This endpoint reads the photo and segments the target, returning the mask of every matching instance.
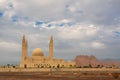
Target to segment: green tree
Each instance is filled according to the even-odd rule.
[[[89,64],[89,68],[92,68],[92,66],[93,65]]]
[[[68,66],[71,68],[74,66],[70,65]]]
[[[96,68],[100,68],[100,64],[99,66],[98,64]]]
[[[60,64],[59,65],[58,63],[57,68],[60,68]]]

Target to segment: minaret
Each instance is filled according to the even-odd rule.
[[[28,41],[26,39],[25,35],[23,35],[22,42],[22,62],[25,61],[26,58],[28,53]]]
[[[52,50],[54,50],[53,45],[53,36],[51,36],[49,46],[49,57],[52,61],[54,55],[54,51]]]
[[[27,58],[28,50],[28,41],[29,40],[25,39],[25,44],[26,50],[25,48],[26,52],[25,50],[26,56]]]

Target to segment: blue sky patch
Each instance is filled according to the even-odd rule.
[[[8,6],[11,8],[14,8],[14,5],[11,3],[10,2]]]
[[[19,18],[18,16],[12,16],[12,18],[11,18],[13,22],[17,22]]]
[[[120,37],[120,32],[116,31],[114,32],[116,37]]]
[[[35,25],[40,25],[44,23],[45,22],[37,21],[36,20]]]
[[[2,11],[1,13],[0,11],[0,17],[4,16],[3,15]]]
[[[57,26],[64,26],[66,24],[62,23],[61,24],[57,24]]]
[[[49,24],[48,23],[48,27],[51,27],[53,25]]]

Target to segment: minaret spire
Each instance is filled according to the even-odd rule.
[[[22,44],[22,61],[24,61],[27,56],[28,52],[28,42],[24,34],[23,33]]]
[[[49,46],[49,58],[52,59],[53,59],[54,54],[53,41],[53,36],[51,36]]]

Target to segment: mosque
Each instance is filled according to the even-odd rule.
[[[58,59],[54,58],[54,47],[53,38],[51,35],[49,46],[49,56],[44,56],[44,53],[42,49],[40,48],[35,48],[32,53],[32,56],[28,56],[28,42],[25,36],[26,35],[23,35],[22,42],[22,59],[20,65],[21,68],[59,68],[57,67],[61,68],[70,67],[74,67],[75,66],[75,62],[73,61],[66,61],[63,59]]]

